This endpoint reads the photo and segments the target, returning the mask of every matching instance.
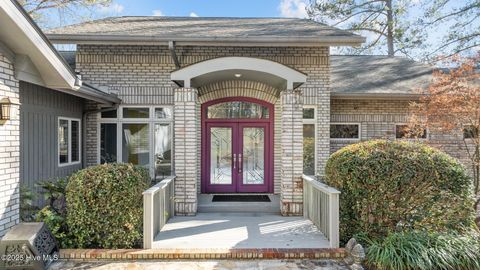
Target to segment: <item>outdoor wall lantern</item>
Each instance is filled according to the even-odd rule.
[[[6,97],[1,99],[0,100],[0,120],[6,121],[11,119],[11,109],[12,105],[16,104],[11,101],[10,98]]]

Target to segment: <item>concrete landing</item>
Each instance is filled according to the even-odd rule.
[[[310,220],[305,219],[302,217],[285,217],[273,214],[257,213],[199,213],[195,216],[183,217],[178,216],[172,217],[156,237],[152,247],[156,249],[199,249],[203,248],[222,249],[242,249],[257,248],[292,249],[296,248],[309,249],[316,249],[329,248],[329,242]]]
[[[198,212],[201,213],[261,213],[276,214],[280,214],[280,196],[272,194],[259,194],[269,196],[271,202],[214,202],[212,201],[214,194],[199,194],[198,201]],[[233,194],[228,194],[231,196],[236,196]]]

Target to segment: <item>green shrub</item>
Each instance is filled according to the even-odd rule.
[[[69,233],[67,227],[66,221],[64,216],[60,214],[49,206],[47,206],[42,209],[36,214],[36,222],[44,222],[56,239],[61,249],[62,248],[67,248],[74,247],[73,241],[73,237]]]
[[[471,189],[471,180],[460,163],[446,154],[440,151],[419,143],[378,140],[350,145],[334,153],[328,161],[326,167],[326,183],[341,190],[340,205],[340,230],[342,242],[346,242],[351,237],[362,232],[372,239],[384,237],[390,232],[397,230],[412,229],[423,229],[433,231],[460,231],[474,225],[473,199]]]
[[[65,216],[66,212],[66,200],[65,196],[67,183],[67,179],[63,178],[57,178],[59,179],[44,181],[39,181],[36,185],[44,190],[42,191],[45,202],[51,209],[61,216]]]
[[[408,270],[412,269],[429,270],[443,269],[446,270],[471,270],[480,269],[480,235],[476,232],[469,232],[462,235],[454,233],[430,233],[418,231],[394,232],[381,240],[367,241],[369,246],[366,253],[366,263],[370,269],[393,270]]]
[[[67,222],[68,228],[75,241],[76,247],[81,248],[131,248],[142,236],[142,230],[143,208],[142,193],[147,187],[149,180],[148,173],[145,169],[128,164],[119,164],[111,163],[91,167],[78,171],[71,176],[68,183],[66,192],[67,210]]]
[[[26,185],[21,185],[20,188],[20,218],[22,222],[31,222],[36,219],[35,218],[35,214],[39,209],[34,203],[37,197],[37,194],[30,190],[29,187],[25,186]]]

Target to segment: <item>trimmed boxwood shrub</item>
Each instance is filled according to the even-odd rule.
[[[340,198],[340,230],[342,242],[346,242],[350,237],[361,234],[371,239],[378,239],[385,236],[390,232],[407,229],[420,229],[430,231],[455,231],[459,232],[474,225],[473,199],[471,189],[472,183],[463,166],[453,158],[438,150],[419,143],[400,141],[374,140],[351,145],[339,150],[331,156],[326,165],[326,183],[337,188],[342,192]]]
[[[142,237],[143,202],[142,193],[147,187],[149,179],[148,173],[144,168],[136,167],[131,164],[122,164],[111,163],[86,168],[75,173],[70,177],[66,191],[67,213],[67,223],[70,234],[74,237],[73,241],[78,248],[132,248]]]

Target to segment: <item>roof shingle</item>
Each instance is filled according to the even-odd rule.
[[[307,19],[285,18],[238,18],[216,17],[190,17],[129,16],[125,17],[112,17],[68,26],[47,31],[50,39],[54,40],[68,36],[89,36],[93,39],[99,36],[109,36],[115,38],[123,37],[148,38],[159,38],[177,40],[231,40],[239,39],[252,40],[258,39],[273,40],[284,40],[301,42],[326,41],[340,41],[358,43],[364,42],[364,38],[346,31]]]

